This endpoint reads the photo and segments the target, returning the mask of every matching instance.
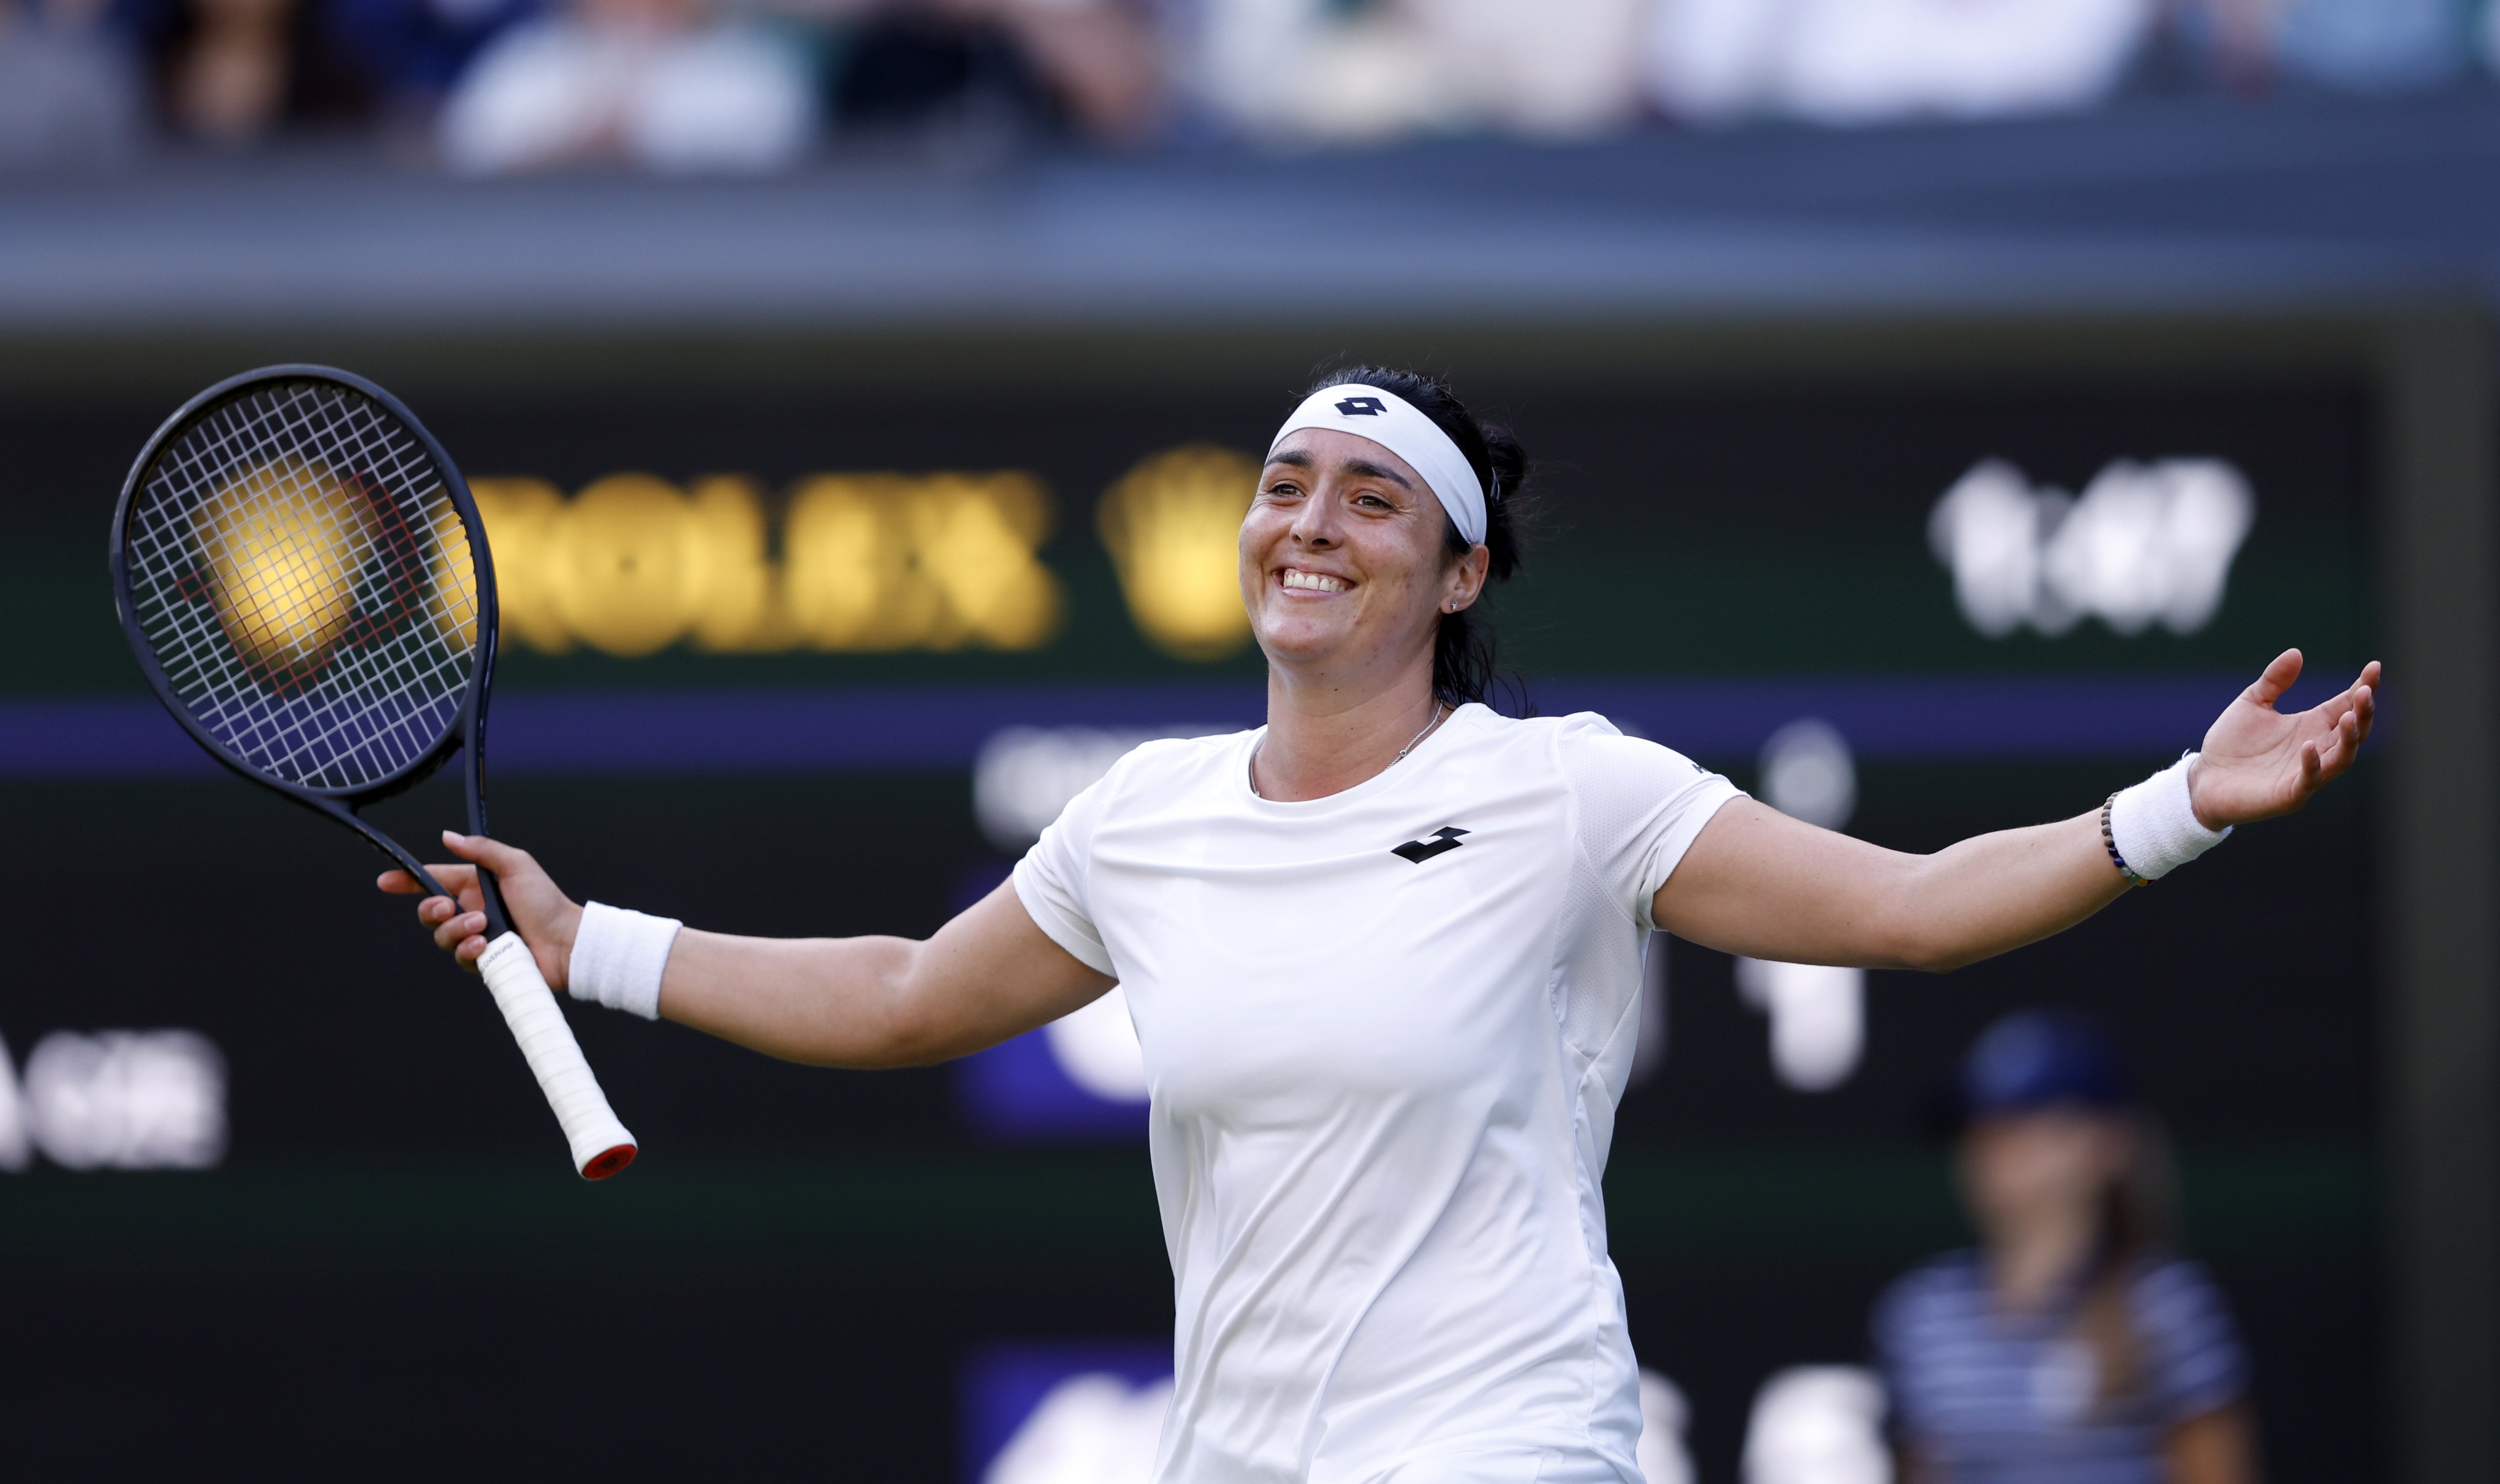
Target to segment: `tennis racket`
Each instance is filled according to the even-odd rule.
[[[281,365],[246,373],[210,387],[180,408],[147,443],[123,486],[114,519],[110,554],[116,608],[141,667],[160,700],[196,742],[227,768],[357,832],[435,894],[451,896],[411,854],[356,813],[431,776],[455,751],[465,754],[468,834],[486,834],[481,762],[499,610],[486,537],[467,485],[446,452],[403,405],[372,381],[318,366]],[[598,1180],[621,1171],[637,1155],[636,1141],[614,1115],[524,940],[512,930],[494,875],[477,872],[490,943],[477,967],[562,1126],[577,1171]]]

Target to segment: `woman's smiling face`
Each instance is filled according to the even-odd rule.
[[[1446,553],[1447,515],[1422,476],[1398,455],[1366,438],[1328,429],[1300,429],[1288,436],[1270,454],[1240,533],[1240,581],[1253,631],[1271,663],[1282,667],[1364,665],[1430,653],[1437,616],[1448,604],[1463,609],[1475,599],[1484,578],[1485,550],[1481,545],[1455,562]]]

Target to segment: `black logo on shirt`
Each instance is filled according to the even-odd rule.
[[[1385,412],[1385,404],[1377,397],[1362,396],[1341,400],[1333,406],[1342,415],[1382,415]]]
[[[1408,841],[1393,848],[1391,852],[1420,866],[1430,859],[1460,847],[1462,842],[1458,837],[1467,835],[1470,831],[1447,826],[1426,840]]]

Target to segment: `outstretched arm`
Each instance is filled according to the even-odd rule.
[[[1890,850],[1794,820],[1754,800],[1727,803],[1703,831],[1653,903],[1657,925],[1704,945],[1743,956],[1776,961],[1947,971],[2045,938],[2082,921],[2126,890],[2100,841],[2097,810],[2060,823],[1981,835],[1926,856]]]
[[[894,938],[774,940],[680,930],[662,979],[660,1008],[665,1017],[787,1060],[843,1067],[915,1067],[969,1054],[1056,1019],[1102,996],[1115,982],[1076,959],[1039,930],[1009,883],[1003,883],[924,941]]]
[[[1703,831],[1652,905],[1657,925],[1706,945],[1755,958],[1880,968],[1953,969],[2048,937],[2087,918],[2122,893],[2126,885],[2101,841],[2097,808],[2059,823],[1983,835],[1925,856],[1893,851],[1800,823],[1748,799],[1726,806]],[[2289,813],[2351,765],[2372,725],[2380,667],[2373,661],[2349,690],[2308,711],[2285,716],[2273,705],[2301,673],[2301,655],[2293,649],[2277,658],[2209,729],[2189,788],[2196,820],[2214,830]]]
[[[758,939],[681,929],[668,956],[658,1006],[663,1016],[783,1059],[818,1065],[870,1068],[920,1065],[967,1054],[1062,1016],[1103,994],[1113,982],[1070,955],[1036,927],[1009,884],[1003,884],[925,940],[884,937],[802,940]],[[495,872],[512,918],[552,987],[563,988],[581,913],[528,853],[487,839],[445,834],[445,843],[465,863],[428,868],[460,901],[432,896],[419,904],[418,917],[462,965],[473,966],[487,945],[474,861]],[[402,871],[380,876],[382,890],[416,895],[424,888]]]

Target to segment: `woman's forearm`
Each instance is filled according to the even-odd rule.
[[[1777,961],[1945,971],[2048,937],[2089,917],[2126,889],[2101,842],[2096,810],[2059,823],[1990,833],[1924,856],[1895,851],[1795,821],[1752,800],[1729,803],[1704,830],[1652,906],[1657,924],[1699,943],[1745,956]]]
[[[2128,887],[2108,856],[2095,811],[2056,823],[1996,832],[1965,840],[1916,862],[1897,881],[1891,917],[1907,966],[1937,971],[1951,970],[2034,942],[2078,924],[2122,895]]]
[[[1728,801],[1703,829],[1652,904],[1655,924],[1707,946],[1772,961],[1947,971],[2040,940],[2079,923],[2123,893],[2127,886],[2102,839],[2097,809],[2058,823],[1982,835],[1924,857],[1903,854],[1803,824],[1751,799]],[[2112,829],[2131,870],[2154,879],[2204,851],[2231,828],[2291,812],[2352,765],[2372,725],[2380,668],[2374,660],[2345,692],[2302,712],[2285,715],[2274,707],[2303,669],[2299,650],[2286,650],[2209,728],[2196,754],[2118,796]]]
[[[1004,884],[923,941],[892,937],[794,940],[761,939],[681,930],[669,954],[661,982],[659,1011],[664,1017],[783,1059],[815,1065],[868,1069],[924,1065],[981,1049],[1062,1016],[1102,995],[1113,982],[1076,959],[1037,929],[1010,887]]]
[[[866,1068],[910,1065],[919,1058],[909,975],[925,944],[900,938],[775,940],[708,933],[689,928],[679,931],[661,981],[661,1016],[784,1060],[816,1065]]]

